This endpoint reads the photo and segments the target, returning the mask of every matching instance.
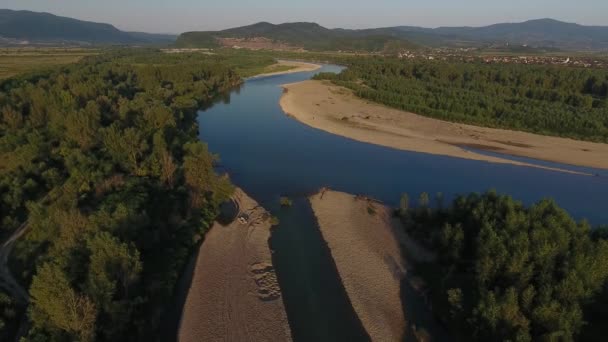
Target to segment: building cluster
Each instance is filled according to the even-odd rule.
[[[437,49],[422,51],[402,51],[397,54],[397,57],[403,59],[416,59],[437,60],[472,63],[479,62],[490,64],[519,64],[542,65],[558,65],[591,68],[608,68],[608,57],[592,56],[568,56],[544,55],[540,54],[536,55],[519,55],[511,53],[507,55],[483,53],[474,48],[464,48],[460,49]]]

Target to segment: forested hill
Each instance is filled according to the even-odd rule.
[[[0,37],[9,38],[36,43],[66,43],[111,44],[132,44],[155,43],[171,43],[175,38],[170,35],[157,35],[153,34],[124,32],[109,24],[84,21],[71,18],[58,16],[48,13],[25,11],[16,11],[5,9],[0,9]]]
[[[222,38],[237,38],[248,39],[261,37],[310,50],[359,50],[379,51],[398,43],[400,47],[413,48],[420,46],[443,47],[457,47],[503,45],[526,45],[534,47],[547,47],[574,50],[608,50],[608,27],[596,26],[586,26],[549,19],[539,19],[518,23],[504,23],[481,27],[450,27],[428,28],[409,26],[402,26],[353,30],[349,29],[329,29],[314,23],[286,23],[277,25],[265,22],[221,31],[189,32],[182,34],[177,41],[177,45],[183,47],[212,47],[219,46]]]
[[[188,32],[179,36],[176,42],[178,47],[216,47],[222,45],[239,45],[246,46],[252,42],[225,40],[230,38],[239,40],[267,39],[266,48],[278,47],[282,49],[299,48],[316,51],[328,50],[335,51],[383,51],[388,49],[401,48],[414,49],[420,47],[403,38],[381,32],[362,30],[329,29],[314,23],[299,22],[295,23],[273,24],[265,22],[261,22],[256,24],[219,31],[197,32]]]

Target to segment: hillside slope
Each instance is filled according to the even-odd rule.
[[[109,24],[92,22],[54,15],[49,13],[26,11],[17,11],[5,9],[0,9],[0,37],[14,40],[27,41],[31,43],[67,43],[94,44],[131,44],[170,43],[174,41],[171,35],[164,35],[133,32],[124,32]]]
[[[300,22],[279,24],[277,25],[265,22],[261,22],[252,25],[234,28],[221,31],[195,32],[188,32],[179,36],[176,42],[177,47],[209,47],[242,45],[247,46],[248,41],[265,42],[267,47],[281,49],[295,49],[300,48],[308,50],[357,51],[381,51],[388,47],[398,46],[408,48],[417,48],[416,45],[402,38],[381,33],[352,30],[330,29],[321,26],[315,23]]]
[[[505,23],[476,28],[470,27],[442,27],[434,30],[436,34],[445,35],[458,36],[480,41],[486,41],[501,42],[513,44],[521,44],[572,49],[603,49],[608,48],[608,27],[596,26],[586,26],[573,23],[568,23],[550,19],[539,19],[518,23]]]
[[[550,19],[539,19],[518,23],[503,23],[480,27],[450,27],[428,28],[409,26],[403,26],[363,29],[329,29],[314,23],[299,22],[295,23],[273,24],[266,22],[219,31],[195,32],[184,33],[177,40],[176,44],[181,47],[200,47],[235,46],[248,47],[242,42],[263,38],[278,43],[294,48],[298,47],[311,50],[382,51],[389,47],[413,49],[421,46],[440,47],[467,47],[497,45],[523,45],[571,50],[608,50],[608,27],[598,26],[587,26]]]

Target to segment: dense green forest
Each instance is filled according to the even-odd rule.
[[[399,213],[408,233],[438,253],[438,262],[419,265],[417,269],[429,283],[431,300],[435,311],[455,336],[465,340],[490,341],[570,341],[574,339],[601,340],[605,335],[605,322],[608,312],[603,304],[608,303],[608,243],[606,229],[591,230],[586,222],[577,223],[551,200],[544,200],[527,207],[509,197],[490,192],[481,195],[475,194],[458,197],[447,207],[443,206],[442,195],[437,196],[437,203],[431,207],[429,195],[421,194],[417,208],[410,208],[407,194],[402,199]]]
[[[18,242],[11,256],[10,267],[30,296],[27,311],[31,327],[26,338],[33,341],[83,341],[160,340],[159,333],[174,297],[176,282],[191,252],[215,218],[218,204],[229,196],[233,188],[228,178],[214,173],[213,165],[217,159],[197,137],[196,111],[242,82],[241,76],[273,63],[271,58],[235,54],[223,56],[187,55],[170,55],[149,51],[111,51],[53,71],[10,79],[0,83],[0,203],[1,231],[3,239],[25,223],[29,230]],[[0,337],[5,331],[3,327],[19,320],[15,303],[0,293]]]
[[[554,66],[467,63],[419,60],[401,60],[393,58],[380,58],[358,57],[340,59],[349,67],[339,75],[327,73],[318,75],[316,79],[328,79],[339,85],[353,89],[358,96],[396,108],[439,119],[484,126],[511,129],[599,142],[608,142],[608,70],[575,68]]]

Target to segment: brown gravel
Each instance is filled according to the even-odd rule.
[[[390,210],[384,206],[369,200],[344,193],[331,191],[324,191],[309,198],[324,239],[328,245],[347,293],[356,312],[373,341],[398,341],[403,338],[406,327],[406,318],[403,313],[400,295],[400,284],[407,271],[401,253],[399,243],[401,239],[397,237],[400,231],[391,217]]]
[[[183,310],[177,339],[182,342],[207,341],[291,341],[291,335],[280,289],[272,263],[268,242],[271,227],[269,214],[241,190],[237,189],[234,197],[239,204],[240,211],[249,217],[246,223],[236,220],[226,227],[216,223],[209,232],[200,248],[191,284]]]

